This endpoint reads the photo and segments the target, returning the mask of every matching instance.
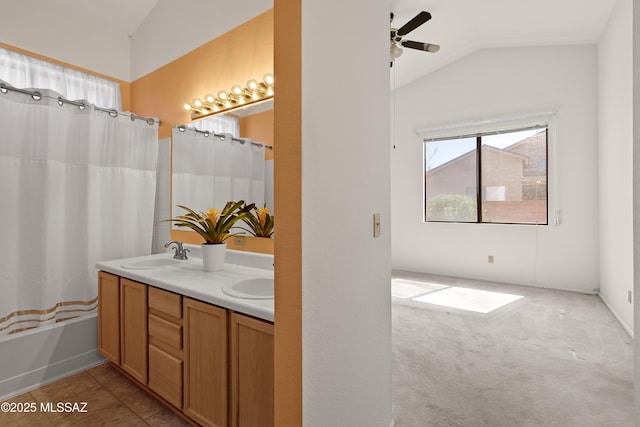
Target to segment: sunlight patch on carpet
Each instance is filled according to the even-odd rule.
[[[450,287],[442,290],[414,298],[412,300],[459,309],[486,314],[490,312],[513,302],[523,297],[522,296],[510,294],[458,287]]]
[[[441,290],[446,288],[449,286],[420,281],[397,278],[391,280],[391,292],[393,297],[411,299],[432,292]]]

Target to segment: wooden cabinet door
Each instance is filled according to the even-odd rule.
[[[120,290],[119,277],[102,271],[98,272],[98,351],[105,357],[116,364],[120,365]]]
[[[237,313],[232,313],[230,319],[230,325],[231,389],[231,411],[230,418],[232,427],[270,427],[274,425],[274,329],[273,324]]]
[[[153,345],[149,345],[149,387],[177,408],[182,408],[182,392],[183,384],[182,380],[183,372],[183,364],[182,360]]]
[[[184,404],[183,409],[186,415],[203,425],[208,426],[227,427],[228,362],[227,325],[227,313],[225,309],[220,308],[185,297],[184,302]]]
[[[129,280],[121,277],[120,282],[121,286],[120,295],[120,324],[121,346],[120,364],[121,368],[143,384],[147,385],[147,348],[148,344],[147,329],[147,285]]]

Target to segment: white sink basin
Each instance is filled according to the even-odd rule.
[[[243,280],[235,283],[235,284],[223,287],[222,291],[228,295],[239,298],[250,299],[270,299],[274,298],[274,282],[273,278],[267,278],[259,277],[257,278],[252,278]]]
[[[159,268],[178,264],[183,261],[176,260],[172,258],[166,257],[168,258],[155,258],[143,259],[122,264],[121,267],[127,269],[148,269]]]

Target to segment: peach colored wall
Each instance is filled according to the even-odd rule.
[[[131,107],[130,99],[130,83],[99,73],[67,63],[32,52],[19,48],[8,45],[4,43],[0,42],[0,47],[2,47],[37,58],[58,64],[94,75],[119,83],[120,85],[122,101],[122,111],[130,111]]]
[[[302,2],[298,0],[280,0],[275,2],[274,60],[275,64],[274,75],[278,81],[274,106],[274,137],[278,142],[277,160],[274,164],[275,172],[275,204],[278,208],[278,223],[286,225],[279,228],[275,246],[276,263],[275,274],[275,425],[281,427],[297,427],[303,425],[302,391],[302,182],[302,153],[301,149],[302,129]]]
[[[264,74],[273,72],[273,10],[270,10],[190,52],[153,72],[132,82],[131,87],[132,110],[138,115],[158,117],[161,121],[159,139],[171,137],[171,130],[174,126],[190,122],[190,114],[182,108],[184,104],[196,98],[202,99],[208,93],[216,93],[221,90],[228,90],[235,84],[244,85],[250,79],[261,79]]]
[[[274,114],[272,110],[240,118],[240,136],[251,138],[253,141],[260,142],[275,148],[274,143],[274,131],[273,127],[274,121]],[[272,160],[274,155],[274,150],[265,150],[265,160]]]

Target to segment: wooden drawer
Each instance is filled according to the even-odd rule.
[[[176,319],[182,319],[182,305],[181,296],[177,294],[150,286],[149,285],[148,296],[149,310],[154,310],[172,317]]]
[[[148,352],[149,362],[149,387],[177,408],[182,408],[183,368],[181,360],[150,344]]]
[[[148,335],[157,339],[174,348],[178,349],[182,349],[182,326],[169,321],[150,313],[148,316]]]

